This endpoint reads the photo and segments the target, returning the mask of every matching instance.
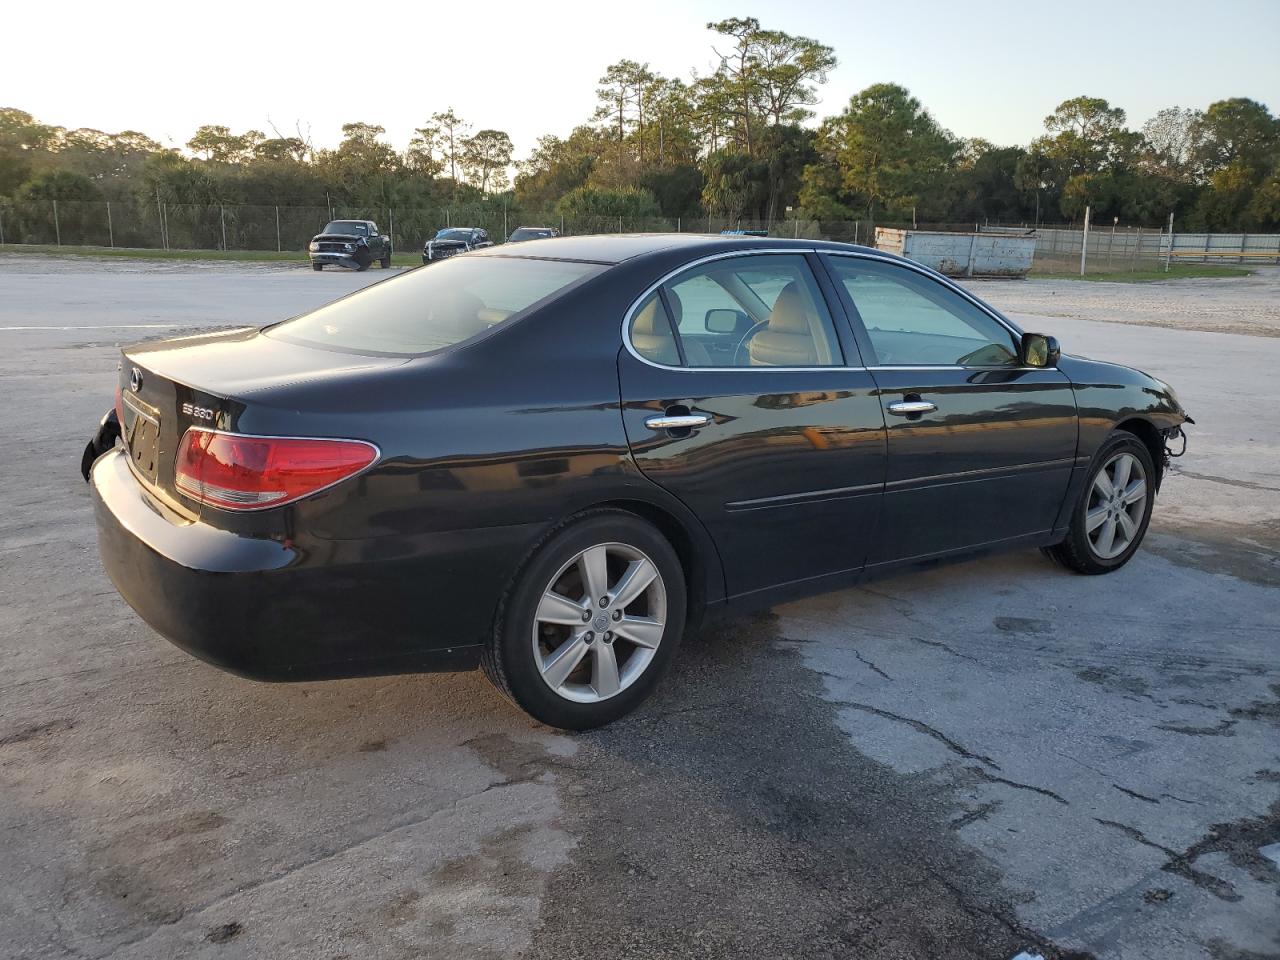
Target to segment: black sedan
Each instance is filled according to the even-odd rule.
[[[652,691],[684,635],[707,618],[838,588],[914,565],[991,550],[1038,547],[1080,573],[1103,574],[1125,565],[1141,543],[1165,466],[1166,445],[1188,420],[1170,386],[1128,367],[1061,355],[1053,338],[1028,332],[936,272],[874,250],[826,242],[678,236],[557,238],[525,247],[495,247],[389,279],[286,322],[124,349],[116,408],[86,452],[104,565],[122,595],[160,634],[209,663],[252,678],[282,680],[481,667],[504,693],[542,722],[577,730],[609,722],[632,709]]]

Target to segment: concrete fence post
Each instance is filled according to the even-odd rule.
[[[1081,277],[1085,276],[1086,266],[1087,250],[1091,213],[1091,207],[1087,204],[1085,212],[1081,249],[1079,274]]]
[[[1165,259],[1165,265],[1164,272],[1168,273],[1170,269],[1171,265],[1174,243],[1174,235],[1173,231],[1174,217],[1174,213],[1171,212],[1168,219],[1168,247]]]
[[[57,201],[55,198],[52,202],[52,209],[55,228],[55,232],[56,242],[59,247],[61,246],[60,229],[58,211]]]
[[[0,209],[0,246],[4,245],[3,218],[3,209]]]
[[[225,206],[220,204],[220,213],[221,235],[222,249],[225,253],[228,248],[227,246],[225,216]]]
[[[1130,259],[1130,271],[1135,270],[1137,261],[1141,255],[1142,241],[1142,229],[1140,226],[1137,231],[1136,242],[1134,248],[1133,254]]]
[[[110,201],[106,201],[106,210],[108,223],[109,243],[110,248],[114,248],[113,226]]]
[[[277,237],[277,252],[281,252],[282,248],[279,213],[278,205],[274,207],[275,215],[275,222]]]

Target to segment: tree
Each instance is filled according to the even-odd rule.
[[[1132,158],[1140,143],[1140,137],[1125,128],[1125,111],[1110,106],[1105,99],[1080,96],[1061,103],[1043,122],[1050,135],[1040,138],[1032,144],[1039,145],[1044,155],[1057,164],[1064,177],[1082,174],[1093,174],[1124,164]]]
[[[516,202],[521,205],[548,209],[562,196],[587,182],[605,145],[600,130],[586,125],[576,128],[568,138],[563,139],[550,135],[540,138],[530,157],[521,163],[515,181]]]
[[[1189,182],[1196,176],[1195,157],[1200,150],[1203,133],[1203,115],[1200,111],[1173,106],[1161,110],[1143,125],[1145,165],[1154,172],[1178,181]]]
[[[442,131],[440,127],[434,124],[428,124],[415,130],[405,154],[405,166],[409,169],[429,177],[435,177],[442,172],[444,163],[439,155],[441,149]]]
[[[719,69],[714,76],[724,95],[721,101],[726,106],[731,104],[739,141],[749,156],[753,151],[752,128],[752,115],[760,98],[757,74],[757,46],[760,41],[761,27],[756,17],[731,18],[707,24],[707,28],[735,41],[730,53],[723,54],[713,46],[713,50],[720,59]]]
[[[454,183],[456,196],[456,186],[459,181],[458,172],[462,156],[462,142],[471,127],[455,113],[451,106],[446,111],[434,114],[431,119],[438,131],[438,144],[444,160],[449,169],[450,178]]]
[[[637,188],[600,189],[584,186],[573,190],[560,199],[556,206],[557,212],[566,217],[577,218],[637,218],[658,216],[660,211],[655,198],[648,191]]]
[[[881,83],[867,88],[852,98],[844,111],[824,125],[820,138],[840,169],[842,188],[863,198],[868,219],[874,219],[876,206],[895,206],[901,210],[913,205],[930,181],[941,176],[953,162],[960,146],[949,133],[940,127],[909,91],[899,85]]]
[[[805,37],[795,36],[779,31],[763,30],[756,34],[755,62],[763,108],[774,126],[799,122],[813,115],[805,107],[818,101],[815,84],[826,82],[829,73],[838,63],[832,48]]]
[[[509,184],[508,171],[512,159],[513,145],[507,133],[498,130],[486,129],[465,140],[462,145],[462,161],[469,180],[477,185],[482,193],[487,193],[491,187],[497,190],[505,189]]]
[[[186,145],[193,153],[204,153],[204,159],[211,162],[237,164],[246,162],[254,156],[257,146],[264,141],[264,135],[259,131],[251,130],[239,135],[233,135],[228,127],[220,125],[206,125],[200,127]]]
[[[1239,161],[1250,167],[1261,169],[1269,168],[1276,160],[1277,151],[1280,147],[1280,122],[1262,103],[1246,98],[1233,98],[1213,103],[1205,110],[1199,124],[1199,141],[1196,146],[1195,156],[1205,171],[1211,173]]]

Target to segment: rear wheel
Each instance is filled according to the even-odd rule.
[[[1138,549],[1148,527],[1155,494],[1155,472],[1150,452],[1138,438],[1126,432],[1120,432],[1108,439],[1095,456],[1085,491],[1073,513],[1067,535],[1061,543],[1045,549],[1045,554],[1070,569],[1087,574],[1108,573],[1124,565]]]
[[[380,259],[380,265],[382,269],[388,269],[391,267],[392,257],[391,251],[388,250],[385,256]]]
[[[631,514],[609,510],[589,513],[552,534],[533,554],[501,603],[494,634],[482,660],[485,672],[499,689],[534,718],[557,728],[580,730],[602,726],[630,712],[650,694],[676,651],[685,622],[686,590],[682,569],[673,548],[654,527]]]

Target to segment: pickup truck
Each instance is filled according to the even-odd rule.
[[[390,238],[380,234],[376,222],[363,220],[335,220],[327,224],[322,231],[313,238],[309,245],[309,257],[314,271],[321,271],[325,265],[335,265],[362,271],[367,270],[376,259],[384,269],[391,267],[392,249]]]

